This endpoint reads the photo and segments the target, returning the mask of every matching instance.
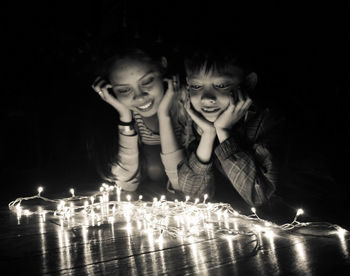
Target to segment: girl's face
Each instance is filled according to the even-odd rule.
[[[125,58],[116,62],[113,67],[109,76],[110,83],[111,83],[113,92],[119,101],[130,109],[137,112],[144,117],[150,117],[156,114],[161,100],[164,94],[163,85],[161,74],[155,65],[149,63],[144,61],[140,61],[129,58]]]
[[[242,70],[236,66],[235,68],[226,74],[220,74],[214,71],[206,72],[203,70],[187,77],[187,82],[191,103],[194,109],[199,113],[207,120],[213,123],[218,117],[228,106],[230,102],[230,97],[235,97],[235,95],[243,76]]]

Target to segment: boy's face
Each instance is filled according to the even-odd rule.
[[[243,73],[241,69],[236,67],[224,74],[213,71],[207,72],[203,70],[195,74],[187,76],[187,81],[191,103],[194,109],[199,113],[207,120],[213,123],[218,117],[228,106],[230,102],[230,97],[235,98],[235,94],[243,78]]]
[[[125,58],[117,62],[114,66],[109,77],[113,92],[119,101],[131,110],[137,111],[142,117],[150,117],[156,114],[164,93],[163,86],[163,81],[161,77],[161,73],[152,65],[145,62],[127,58]]]

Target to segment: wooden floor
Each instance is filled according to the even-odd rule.
[[[228,235],[226,231],[219,234],[209,229],[192,238],[173,237],[164,232],[160,241],[158,231],[148,232],[143,231],[133,222],[128,225],[123,217],[116,215],[115,220],[82,227],[78,215],[74,225],[60,224],[60,220],[55,216],[47,214],[45,219],[37,215],[22,216],[20,220],[4,205],[1,209],[0,236],[0,264],[4,271],[10,271],[9,275],[174,275],[350,275],[350,237],[348,232],[342,233],[333,229],[305,229],[293,232],[274,230],[273,235],[263,232],[255,231],[256,235]],[[226,229],[247,230],[254,228],[252,223],[242,218],[214,224],[215,229]]]

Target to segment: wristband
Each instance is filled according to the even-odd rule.
[[[125,122],[119,121],[118,124],[120,126],[133,126],[134,124],[134,119],[133,119],[129,122]]]
[[[120,134],[126,135],[129,136],[135,135],[135,133],[136,133],[134,128],[133,125],[118,125],[118,127]]]

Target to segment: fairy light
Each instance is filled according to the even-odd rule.
[[[72,189],[71,187],[70,192],[72,195],[72,197],[75,197],[75,193],[73,187]]]
[[[38,192],[38,196],[40,197],[43,190],[43,187],[39,186],[37,190]]]
[[[205,204],[205,203],[208,198],[208,194],[205,194],[204,197],[203,204]]]
[[[297,209],[293,222],[281,225],[259,218],[255,207],[251,207],[252,215],[244,215],[234,210],[230,204],[207,202],[208,194],[204,195],[202,202],[198,197],[192,203],[189,196],[185,196],[185,201],[176,200],[172,201],[166,200],[165,195],[160,196],[159,200],[155,197],[152,202],[142,201],[143,196],[139,195],[137,201],[131,201],[132,197],[128,194],[125,201],[120,200],[121,189],[117,186],[110,186],[102,184],[99,191],[91,196],[76,196],[72,187],[71,191],[72,197],[57,199],[49,199],[41,196],[42,187],[38,187],[36,196],[19,198],[9,203],[9,209],[17,214],[19,224],[22,214],[28,217],[34,214],[42,216],[53,215],[59,219],[60,227],[75,227],[81,225],[85,227],[99,225],[106,223],[124,222],[129,235],[134,231],[157,234],[161,239],[166,235],[188,240],[205,232],[212,237],[216,235],[232,235],[259,235],[263,233],[266,237],[271,238],[279,231],[291,231],[303,227],[325,227],[333,229],[340,236],[344,236],[347,231],[339,226],[327,223],[299,222],[297,218],[305,212],[301,209]],[[46,202],[55,203],[56,209],[42,209],[35,211],[30,208],[22,207],[21,202],[37,198]],[[117,200],[110,200],[111,193],[117,194]],[[100,201],[95,203],[97,197]]]

